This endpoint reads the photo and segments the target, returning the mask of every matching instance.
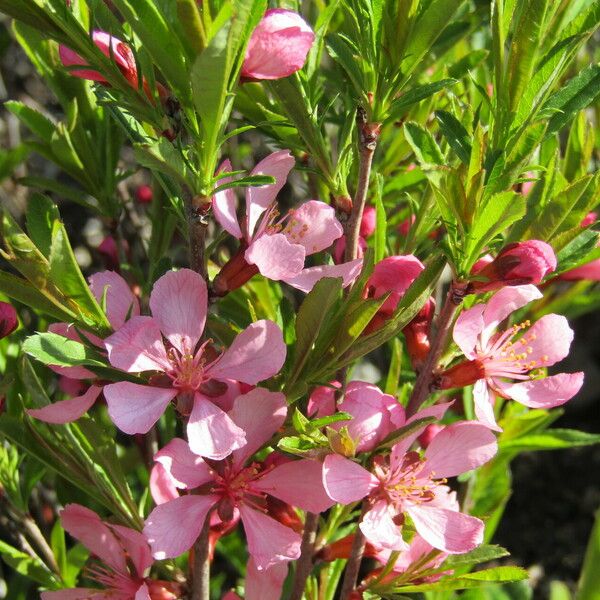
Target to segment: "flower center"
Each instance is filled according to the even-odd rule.
[[[205,375],[209,364],[207,364],[211,357],[207,357],[205,352],[207,345],[213,341],[209,339],[200,346],[195,354],[185,348],[183,353],[179,352],[176,348],[170,348],[168,352],[168,357],[171,364],[171,369],[167,374],[172,381],[172,386],[178,389],[182,392],[194,392],[198,390],[202,384],[210,378]]]
[[[379,494],[388,502],[401,509],[404,502],[408,501],[413,504],[420,504],[432,501],[435,496],[435,489],[438,485],[446,483],[446,479],[434,480],[433,472],[425,476],[422,472],[425,461],[415,450],[406,454],[399,466],[392,468],[382,461],[375,465],[374,473],[380,482]]]
[[[487,377],[506,377],[525,380],[535,377],[538,373],[537,369],[544,367],[548,362],[548,355],[543,355],[535,360],[532,356],[535,350],[530,344],[536,340],[536,333],[527,332],[531,325],[531,321],[527,320],[519,324],[514,325],[491,342],[491,346],[484,352],[479,353]],[[518,339],[514,339],[520,332],[524,332]]]
[[[242,469],[237,468],[229,461],[225,461],[215,465],[214,474],[214,482],[211,487],[210,493],[221,496],[221,504],[225,504],[232,508],[242,502],[256,509],[264,512],[265,508],[265,494],[252,489],[252,482],[261,477],[265,472],[258,463],[254,463]]]

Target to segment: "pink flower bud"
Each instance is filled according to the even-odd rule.
[[[181,597],[183,591],[181,585],[175,582],[156,580],[147,580],[146,582],[149,594],[151,600],[176,600]]]
[[[18,318],[16,310],[11,304],[4,302],[0,302],[0,339],[4,338],[11,334],[18,326]]]
[[[521,188],[521,194],[525,196],[529,194],[537,181],[533,180],[531,181],[526,181],[522,183]],[[529,171],[525,173],[525,177],[531,179],[535,178],[535,171]]]
[[[413,214],[408,218],[404,220],[398,224],[397,229],[398,233],[404,237],[407,237],[411,228],[416,220],[416,216]]]
[[[582,227],[587,227],[595,223],[598,219],[598,213],[592,211],[587,214],[581,222],[580,225]]]
[[[140,185],[135,191],[135,196],[137,201],[141,204],[148,204],[152,202],[153,196],[153,191],[150,185]]]
[[[266,12],[254,31],[249,41],[244,62],[241,73],[242,78],[249,80],[271,80],[287,77],[302,68],[315,37],[313,31],[300,15],[290,10],[278,9],[271,9]]]
[[[344,263],[344,257],[346,245],[346,237],[347,236],[343,235],[335,241],[332,253],[333,259],[335,264],[340,264]],[[357,252],[357,258],[361,258],[364,254],[367,247],[367,243],[365,239],[361,236],[359,236]]]
[[[500,252],[496,258],[477,272],[477,277],[486,278],[486,281],[473,281],[469,284],[468,293],[478,293],[490,291],[502,288],[506,286],[514,286],[526,284],[538,284],[550,273],[556,269],[557,261],[552,247],[543,241],[535,240],[507,244]]]
[[[371,236],[374,232],[376,227],[376,211],[375,207],[371,206],[366,206],[364,209],[359,232],[363,238],[367,238]]]
[[[97,30],[92,33],[93,42],[106,56],[114,60],[124,76],[132,87],[138,88],[138,75],[135,60],[132,52],[129,46],[117,38],[113,37],[107,32]],[[87,61],[75,52],[66,46],[60,44],[59,51],[60,59],[64,66],[71,66],[78,65],[87,66]],[[81,69],[71,70],[70,74],[76,77],[95,81],[106,84],[108,80],[100,73],[92,69]]]

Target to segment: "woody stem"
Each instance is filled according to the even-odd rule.
[[[210,515],[207,515],[203,528],[193,547],[193,555],[191,591],[191,600],[209,600],[210,596],[210,566],[209,545]]]
[[[435,335],[432,341],[430,350],[415,383],[407,408],[407,416],[412,416],[417,412],[431,391],[431,385],[435,376],[435,370],[447,340],[456,310],[461,303],[465,294],[466,285],[453,281],[447,293],[445,301],[437,321],[437,327]]]
[[[288,600],[301,600],[305,589],[306,582],[313,566],[313,560],[314,548],[319,518],[318,514],[307,512],[306,514],[302,541],[301,546],[301,555],[296,564],[296,568],[292,590]]]
[[[340,600],[349,600],[350,595],[355,588],[361,563],[366,545],[366,539],[359,526],[357,526],[355,535],[348,560],[346,566],[342,587],[340,594]],[[359,525],[368,509],[368,504],[365,499],[358,522]]]
[[[187,202],[188,222],[188,234],[189,256],[190,267],[199,274],[206,280],[207,278],[205,252],[205,242],[208,226],[207,213],[211,205],[210,199],[200,196],[194,196]]]
[[[351,214],[346,226],[346,237],[345,262],[357,259],[360,227],[367,196],[374,153],[376,148],[380,125],[376,123],[368,123],[365,110],[359,106],[356,118],[359,136],[359,169],[356,193],[353,201]]]

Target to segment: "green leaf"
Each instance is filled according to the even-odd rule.
[[[23,351],[46,365],[61,366],[105,366],[96,352],[88,348],[83,344],[74,340],[70,340],[60,335],[48,332],[33,335],[26,339],[22,347]]]
[[[458,82],[457,79],[449,78],[434,82],[416,86],[404,92],[392,102],[389,112],[388,119],[397,120],[403,116],[411,106],[431,96],[437,92],[454,85]]]
[[[482,251],[495,237],[525,215],[526,201],[523,196],[514,192],[502,192],[487,199],[477,210],[473,222],[473,226],[468,233],[465,248],[465,261],[464,272],[468,273],[475,261],[479,258]]]
[[[374,239],[374,260],[376,264],[385,257],[386,249],[387,227],[387,220],[386,213],[382,198],[383,194],[383,183],[384,179],[381,175],[377,174],[376,180],[377,184],[377,192],[375,196],[376,216],[376,225]]]
[[[443,578],[438,582],[404,586],[404,585],[393,589],[394,593],[437,591],[448,591],[475,588],[491,584],[493,584],[525,580],[529,577],[526,570],[520,567],[508,566],[502,566],[465,574],[458,577],[449,576]]]
[[[600,434],[594,434],[576,430],[555,428],[540,432],[534,433],[504,441],[501,440],[499,445],[501,450],[522,452],[527,451],[550,450],[578,447],[592,445],[600,443]]]
[[[509,552],[503,547],[495,545],[484,544],[465,554],[451,555],[443,563],[443,569],[450,568],[461,567],[467,565],[473,565],[493,560],[504,557],[509,556]]]
[[[29,129],[38,137],[49,144],[56,129],[55,124],[42,114],[21,102],[13,101],[8,101],[3,105],[13,114]]]
[[[550,593],[549,600],[572,600],[570,589],[565,583],[560,581],[555,580],[550,582]]]
[[[332,307],[341,294],[342,284],[342,278],[322,278],[306,296],[298,311],[295,328],[296,332],[296,342],[293,348],[293,360],[286,388],[290,388],[301,372],[323,325],[326,321]]]
[[[65,532],[61,524],[60,519],[57,519],[52,529],[50,538],[51,548],[57,563],[61,576],[64,576],[67,571],[67,557],[65,536]]]
[[[219,186],[213,190],[214,194],[227,189],[238,187],[259,187],[265,185],[274,184],[276,181],[274,177],[267,175],[250,175],[250,176],[239,178]]]
[[[567,85],[554,94],[542,108],[539,118],[546,118],[550,116],[546,137],[550,136],[557,132],[569,122],[577,112],[593,103],[600,94],[600,65],[591,65],[581,71],[567,83]]]
[[[19,573],[34,581],[52,589],[56,588],[58,582],[55,576],[46,568],[44,564],[39,558],[31,556],[11,546],[0,539],[0,554],[5,563]]]
[[[434,112],[441,131],[450,146],[464,164],[469,165],[471,152],[471,146],[469,140],[469,135],[461,123],[451,114],[446,111],[439,110]]]
[[[412,148],[419,163],[424,166],[435,165],[444,165],[444,157],[438,145],[430,132],[417,123],[413,122],[407,122],[404,126],[405,138]]]
[[[583,566],[578,584],[576,596],[577,600],[600,600],[600,569],[597,568],[600,563],[600,509],[596,512],[595,521],[590,536],[585,554]]]
[[[58,209],[50,199],[41,194],[34,194],[28,199],[27,220],[27,229],[30,237],[39,250],[48,258],[49,257],[52,243],[52,225],[54,221],[59,219]]]
[[[161,137],[159,140],[151,144],[135,144],[134,149],[136,160],[142,165],[153,171],[157,171],[175,179],[184,185],[187,185],[194,189],[194,175],[179,151],[171,142]]]

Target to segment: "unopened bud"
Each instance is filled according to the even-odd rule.
[[[8,336],[18,327],[18,318],[16,310],[11,304],[4,302],[0,302],[0,339]]]

